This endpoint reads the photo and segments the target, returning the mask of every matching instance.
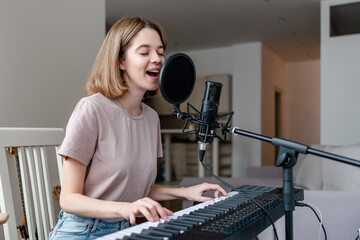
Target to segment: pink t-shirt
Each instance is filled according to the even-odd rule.
[[[163,155],[162,148],[159,118],[156,112],[151,108],[145,104],[141,103],[142,110],[140,115],[136,117],[132,117],[121,105],[117,100],[108,98],[98,93],[80,100],[71,116],[66,129],[66,135],[58,153],[64,157],[70,157],[75,159],[87,166],[87,170],[85,180],[83,194],[90,197],[98,199],[114,201],[131,202],[147,196],[155,181],[157,170],[157,158]]]

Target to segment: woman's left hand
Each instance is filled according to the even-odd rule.
[[[201,195],[204,193],[204,192],[213,190],[215,198],[218,198],[220,192],[223,196],[227,196],[227,194],[225,190],[220,186],[217,184],[203,183],[201,184],[192,186],[184,188],[185,192],[185,198],[191,201],[203,202],[211,200],[213,200],[213,198],[209,197],[205,197]]]

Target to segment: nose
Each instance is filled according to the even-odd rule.
[[[162,57],[156,52],[154,52],[151,56],[151,62],[157,64],[161,63],[162,61]]]

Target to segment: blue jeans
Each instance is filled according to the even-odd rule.
[[[130,221],[125,219],[120,222],[109,222],[93,218],[84,217],[73,214],[66,213],[62,209],[59,214],[59,219],[56,225],[49,234],[49,240],[59,240],[63,239],[70,240],[86,240],[95,239],[105,235],[113,233],[126,228],[131,227]]]

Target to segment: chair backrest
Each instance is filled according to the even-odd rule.
[[[30,239],[47,239],[48,234],[51,229],[56,224],[53,200],[53,186],[51,185],[50,174],[55,173],[59,173],[59,181],[61,184],[62,162],[62,158],[56,154],[61,143],[64,137],[64,130],[60,128],[0,128],[0,211],[8,213],[9,217],[7,223],[3,225],[5,239],[18,239],[17,226],[22,224],[17,223],[16,218],[15,210],[20,208],[20,206],[14,206],[16,198],[22,197],[26,218],[27,231]],[[9,148],[14,148],[18,151],[17,160],[18,166],[9,160]],[[14,170],[14,166],[19,168],[18,178],[19,182],[14,182],[12,175],[18,174]],[[18,189],[17,185],[21,185],[21,194],[16,195],[12,189]],[[48,161],[55,161],[56,158],[57,164],[52,164]],[[56,152],[51,157],[50,152]]]

